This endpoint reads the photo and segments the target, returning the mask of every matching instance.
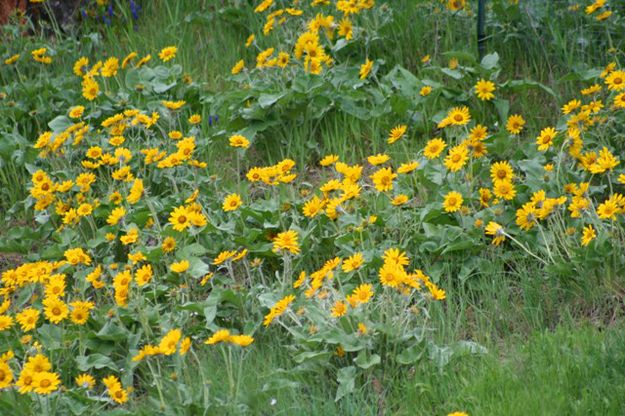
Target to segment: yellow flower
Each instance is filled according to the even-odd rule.
[[[69,249],[64,252],[64,256],[69,263],[75,266],[79,264],[90,265],[92,261],[91,257],[81,248],[72,248],[74,249]]]
[[[90,310],[94,308],[93,302],[78,301],[70,302],[70,306],[72,307],[72,311],[70,315],[70,318],[73,323],[80,325],[84,325],[88,321]]]
[[[174,230],[179,231],[183,231],[191,226],[191,214],[185,206],[180,206],[171,211],[169,219],[169,223],[173,225]]]
[[[430,86],[423,86],[420,90],[420,95],[424,97],[429,95],[432,91],[432,87]]]
[[[239,194],[233,193],[234,194],[230,194],[225,197],[223,202],[222,209],[226,212],[228,212],[236,210],[242,205],[242,200]]]
[[[466,4],[466,0],[447,0],[447,6],[446,4],[447,9],[454,12],[459,11],[464,9]]]
[[[402,267],[398,264],[390,263],[385,263],[379,270],[379,276],[380,282],[383,286],[394,287],[398,287],[403,281],[405,277],[406,273]]]
[[[273,251],[276,252],[287,251],[293,254],[300,254],[300,248],[298,242],[298,235],[297,231],[293,230],[289,230],[284,232],[279,233],[273,240]]]
[[[593,84],[593,85],[587,88],[581,90],[580,93],[583,95],[592,95],[597,93],[601,91],[602,87],[598,84]]]
[[[120,387],[108,388],[108,393],[111,398],[117,403],[122,404],[128,401],[127,391],[119,386]]]
[[[266,327],[270,325],[273,320],[283,314],[289,306],[295,299],[295,295],[289,295],[276,302],[273,307],[271,307],[269,312],[264,318],[263,325]]]
[[[159,58],[164,62],[166,62],[174,58],[175,58],[178,49],[174,46],[170,46],[162,49],[159,54]]]
[[[599,152],[599,156],[595,162],[589,167],[590,172],[594,174],[602,173],[608,170],[611,170],[620,164],[619,159],[612,154],[607,148],[608,147],[603,147],[601,151]]]
[[[507,180],[498,180],[493,182],[493,192],[496,197],[505,199],[506,200],[511,200],[515,197],[516,193],[514,186],[511,181]]]
[[[389,191],[393,189],[393,181],[398,175],[392,172],[391,168],[381,168],[372,174],[370,177],[376,189],[380,192]]]
[[[183,356],[187,353],[190,348],[192,343],[190,337],[186,337],[180,342],[179,353],[182,357]]]
[[[405,266],[409,264],[409,260],[405,253],[396,248],[391,248],[384,251],[383,260],[385,264],[395,264]]]
[[[39,310],[31,307],[23,310],[20,313],[16,314],[16,321],[20,324],[22,331],[27,332],[32,330],[32,329],[36,328],[37,324],[40,314]]]
[[[491,221],[487,225],[485,229],[485,234],[493,237],[492,244],[494,245],[498,245],[505,240],[505,234],[504,230],[502,226],[495,222]]]
[[[139,55],[135,52],[131,52],[124,58],[121,65],[122,69],[125,69],[132,60],[138,56]]]
[[[465,164],[468,159],[468,151],[467,147],[462,145],[458,145],[450,149],[448,154],[444,161],[445,166],[451,171],[455,172],[461,169]]]
[[[443,128],[450,125],[461,126],[468,124],[471,120],[471,116],[468,107],[465,106],[461,107],[457,107],[453,108],[448,112],[447,117],[438,124],[438,128]]]
[[[180,261],[172,263],[170,266],[170,270],[177,273],[182,273],[188,270],[190,266],[190,265],[189,261],[185,260]]]
[[[573,99],[564,105],[561,109],[563,114],[567,115],[581,106],[581,101],[577,99]]]
[[[95,385],[95,381],[94,377],[88,374],[84,373],[76,377],[75,380],[76,385],[80,388],[84,388],[88,390],[91,390]]]
[[[9,387],[14,377],[13,373],[6,361],[0,361],[0,389],[3,389]]]
[[[353,25],[351,21],[346,17],[340,21],[339,26],[338,35],[341,36],[345,37],[346,40],[351,40],[353,37]]]
[[[18,389],[19,394],[25,394],[34,391],[33,379],[35,374],[34,372],[24,369],[21,372],[19,377],[15,384]]]
[[[230,341],[231,335],[229,330],[225,329],[218,331],[205,341],[205,344],[212,345],[222,342],[226,342]]]
[[[404,163],[399,166],[397,170],[398,175],[399,174],[405,174],[409,173],[413,171],[419,167],[419,163],[416,161],[411,161],[413,162]]]
[[[408,126],[404,125],[398,125],[391,130],[388,137],[387,142],[388,144],[392,144],[394,143],[403,137],[406,132]]]
[[[624,92],[615,96],[613,100],[614,107],[617,108],[625,109],[625,92]]]
[[[161,247],[163,251],[163,252],[168,253],[174,250],[176,246],[176,242],[174,238],[172,237],[166,237],[163,241]]]
[[[479,99],[485,101],[491,100],[496,96],[492,93],[496,90],[495,84],[491,81],[487,81],[482,79],[476,83],[475,87],[475,92]]]
[[[40,394],[49,394],[57,390],[61,382],[58,374],[51,372],[45,371],[33,374],[32,387],[35,393]]]
[[[370,301],[374,294],[372,284],[362,284],[354,289],[351,296],[355,301],[356,299],[357,304],[362,303],[366,303]]]
[[[160,353],[164,355],[171,355],[175,353],[177,348],[178,343],[182,337],[182,333],[180,329],[173,329],[168,332],[162,339],[159,344],[158,348]]]
[[[360,78],[362,80],[366,78],[368,76],[372,69],[373,65],[373,61],[372,61],[367,58],[365,63],[361,65],[359,72]]]
[[[61,300],[55,297],[51,297],[44,299],[43,303],[44,309],[44,314],[46,318],[51,322],[55,324],[59,323],[63,320],[68,317],[69,313],[69,309],[67,305]]]
[[[75,106],[70,109],[69,113],[69,117],[74,119],[82,117],[85,108],[86,107],[78,105],[80,106]]]
[[[587,246],[590,242],[596,238],[596,232],[592,225],[591,226],[590,224],[583,228],[583,233],[581,241],[582,246]]]
[[[11,65],[15,63],[20,58],[20,54],[16,54],[4,60],[4,63],[7,65]]]
[[[510,164],[506,161],[492,163],[490,172],[493,182],[499,180],[507,180],[511,181],[514,177],[514,173],[512,168]]]
[[[521,133],[526,122],[521,115],[516,114],[509,116],[509,117],[507,121],[506,126],[507,131],[513,134],[517,135]]]
[[[461,194],[455,191],[450,191],[452,192],[447,193],[444,198],[443,207],[446,212],[455,212],[459,210],[462,206],[464,200]]]
[[[617,193],[613,195],[598,206],[597,213],[600,219],[605,219],[616,220],[616,215],[622,212],[622,206],[624,201],[623,196]]]
[[[232,67],[231,72],[232,75],[236,75],[240,73],[244,68],[245,67],[245,63],[243,59],[241,59]]]
[[[48,371],[52,369],[52,366],[49,360],[45,355],[41,354],[37,354],[29,358],[24,366],[23,371],[31,372],[32,374],[40,372]]]
[[[250,145],[250,144],[249,140],[245,137],[241,135],[234,135],[229,138],[229,145],[232,147],[237,147],[247,149]]]
[[[135,243],[138,239],[139,237],[139,233],[138,229],[133,227],[128,231],[126,235],[120,237],[120,240],[123,245],[127,245]]]
[[[424,156],[428,159],[433,159],[438,157],[447,146],[445,142],[440,138],[434,138],[427,142],[423,152]]]
[[[12,316],[6,315],[0,315],[0,332],[4,331],[10,328],[14,325],[14,321]]]
[[[337,155],[329,154],[331,155],[327,155],[323,158],[321,160],[319,163],[320,165],[325,167],[328,166],[329,166],[339,161],[339,156]]]
[[[342,266],[342,270],[345,272],[350,272],[356,270],[360,268],[364,262],[364,259],[362,253],[358,252],[349,257],[344,260]]]
[[[230,251],[226,250],[219,253],[212,263],[214,265],[219,265],[231,259],[236,253],[235,251]]]
[[[531,229],[537,223],[538,213],[536,208],[533,203],[530,202],[525,204],[520,208],[516,212],[516,223],[522,230],[527,231]]]
[[[607,84],[609,90],[614,91],[620,91],[625,89],[625,71],[621,70],[612,71],[605,79],[605,83]]]
[[[255,39],[255,35],[254,34],[250,34],[245,43],[245,47],[247,48],[248,47],[253,43]]]
[[[280,52],[278,55],[277,65],[281,68],[285,68],[288,65],[290,57],[288,53],[284,52]]]
[[[409,198],[407,195],[403,194],[400,194],[393,198],[393,199],[391,202],[391,204],[395,206],[399,206],[405,204],[407,201],[408,203]]]
[[[336,317],[341,317],[345,315],[347,311],[347,306],[344,302],[340,301],[336,301],[334,305],[331,310],[331,316]]]
[[[186,103],[187,102],[183,100],[175,101],[170,101],[164,100],[160,102],[163,103],[161,104],[170,110],[174,111],[179,109],[183,107]]]
[[[98,83],[94,79],[90,77],[84,77],[82,83],[82,94],[85,99],[92,101],[96,98],[100,91]]]
[[[234,344],[239,346],[244,347],[248,346],[254,342],[254,338],[249,335],[231,335],[229,341]]]
[[[373,155],[368,157],[367,159],[369,163],[375,166],[380,165],[390,160],[389,156],[385,154],[376,154],[378,155]]]
[[[539,136],[537,137],[536,142],[539,151],[546,151],[553,145],[553,141],[557,133],[555,129],[551,127],[549,127],[542,130]]]
[[[316,216],[321,213],[326,205],[326,200],[320,198],[315,195],[313,198],[305,203],[302,210],[304,216],[311,218]]]
[[[129,194],[127,198],[127,202],[132,205],[138,202],[143,194],[144,188],[142,179],[135,179],[132,186],[131,187]]]
[[[115,207],[110,214],[107,219],[107,223],[110,225],[116,225],[126,213],[126,210],[122,207]]]
[[[152,266],[149,264],[144,265],[135,272],[135,280],[138,286],[141,287],[147,284],[151,281],[153,274]]]
[[[108,59],[104,62],[104,63],[101,70],[101,75],[104,77],[111,77],[116,75],[118,71],[119,67],[119,61],[116,57],[112,57]]]

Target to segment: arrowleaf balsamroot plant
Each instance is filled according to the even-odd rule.
[[[554,92],[543,84],[506,75],[495,52],[478,62],[469,54],[453,56],[446,66],[436,66],[440,55],[418,58],[417,71],[386,64],[377,36],[396,18],[390,4],[368,0],[310,1],[262,0],[240,13],[256,23],[240,44],[241,55],[221,74],[228,89],[212,94],[179,64],[180,54],[193,45],[172,42],[157,50],[93,51],[71,40],[2,43],[1,79],[15,81],[2,94],[1,124],[26,123],[8,138],[21,136],[22,166],[30,174],[9,216],[23,208],[38,239],[22,261],[2,270],[0,389],[44,413],[130,408],[145,400],[163,411],[220,409],[235,413],[255,409],[242,400],[243,367],[257,344],[276,342],[299,368],[333,378],[334,400],[345,404],[363,388],[372,388],[383,402],[382,378],[420,368],[426,355],[442,367],[454,351],[486,352],[470,339],[451,347],[441,346],[437,332],[456,277],[480,273],[496,257],[512,269],[514,256],[526,257],[536,274],[571,282],[586,276],[622,276],[624,259],[625,170],[620,160],[625,108],[625,72],[616,59],[600,70],[587,71],[578,90],[544,122],[514,100],[525,91]],[[437,19],[470,20],[470,1],[431,1],[428,9]],[[16,90],[40,85],[57,103],[29,119],[19,108],[35,97]],[[360,132],[362,143],[344,143],[358,151],[322,152],[323,134],[345,136]],[[611,25],[618,18],[599,0],[583,10],[590,25]],[[202,359],[207,353],[222,360],[225,381],[205,369]],[[520,10],[518,3],[500,0],[493,7],[493,16]],[[17,173],[15,165],[0,165],[5,184]],[[438,408],[440,414],[467,415],[462,409]]]

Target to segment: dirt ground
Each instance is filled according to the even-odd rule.
[[[23,11],[25,11],[26,4],[26,0],[0,0],[0,24],[5,24],[8,20],[9,15],[14,12],[16,8],[18,8]]]

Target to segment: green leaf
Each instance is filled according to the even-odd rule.
[[[139,75],[139,71],[136,69],[130,69],[126,72],[125,79],[125,83],[126,87],[130,90],[134,90],[138,84],[141,84],[141,80]]]
[[[369,355],[366,350],[362,350],[354,360],[354,363],[359,367],[364,369],[368,369],[373,366],[379,364],[381,361],[380,355],[376,354]]]
[[[483,57],[483,58],[481,62],[481,66],[485,69],[490,70],[494,68],[498,65],[499,59],[499,55],[495,52],[496,53],[489,54]]]
[[[208,273],[209,269],[209,265],[199,258],[195,257],[190,257],[189,259],[190,267],[188,272],[192,277],[197,278],[202,277]]]
[[[206,325],[209,326],[213,323],[217,313],[217,307],[220,301],[221,294],[214,292],[206,299],[205,304],[206,305],[203,311],[206,321]]]
[[[493,102],[498,112],[502,125],[505,125],[508,117],[509,111],[509,101],[504,99],[495,99]]]
[[[47,350],[57,350],[62,348],[62,337],[63,331],[59,326],[47,324],[43,324],[37,331],[41,337],[41,342],[45,345]]]
[[[108,368],[114,371],[118,371],[118,368],[112,360],[108,357],[102,354],[97,353],[87,356],[80,356],[76,357],[76,361],[79,371],[88,371],[93,368],[97,369]]]
[[[334,401],[338,401],[346,395],[351,393],[354,391],[355,385],[356,367],[351,366],[340,369],[338,372],[337,379],[339,384]]]
[[[383,78],[383,81],[388,82],[395,88],[403,95],[407,96],[411,96],[415,95],[418,90],[419,80],[409,71],[401,66],[397,65]]]
[[[332,356],[332,353],[325,351],[308,351],[299,354],[293,357],[294,361],[299,364],[303,363],[305,361],[311,361],[311,360],[323,358],[324,360]]]
[[[423,348],[418,344],[417,344],[403,350],[401,353],[396,356],[396,361],[400,364],[406,365],[415,363],[423,354]]]
[[[286,95],[286,91],[281,93],[273,94],[261,94],[258,99],[258,104],[259,104],[261,108],[265,108],[269,107],[275,103]]]
[[[112,321],[108,320],[105,324],[101,329],[96,335],[96,337],[103,340],[112,341],[120,341],[126,339],[128,335],[128,331],[121,327],[117,325]]]
[[[441,72],[455,79],[462,79],[463,77],[462,73],[461,72],[457,70],[453,70],[448,68],[441,68]]]
[[[469,239],[465,239],[460,241],[450,244],[449,243],[441,253],[441,255],[451,252],[468,250],[476,247],[475,242]]]
[[[262,390],[264,392],[271,392],[284,389],[295,389],[300,387],[300,383],[290,380],[283,378],[273,378],[263,385]]]
[[[49,128],[55,133],[59,133],[65,130],[73,124],[69,118],[65,116],[58,116],[52,120],[48,123]]]

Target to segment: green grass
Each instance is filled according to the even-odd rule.
[[[404,371],[378,372],[352,394],[339,402],[334,401],[336,386],[332,374],[320,374],[313,364],[296,365],[276,343],[258,343],[250,351],[244,361],[236,405],[228,403],[229,389],[222,356],[215,351],[202,355],[202,371],[212,376],[207,388],[211,396],[223,398],[223,405],[212,404],[204,414],[220,413],[233,415],[245,412],[256,415],[380,415],[443,415],[461,409],[472,415],[621,415],[625,410],[625,405],[621,399],[625,391],[625,350],[621,347],[625,341],[625,332],[620,325],[604,331],[587,323],[534,332],[525,339],[511,335],[503,344],[491,347],[486,354],[452,356],[448,365],[442,369],[426,358]],[[202,404],[198,401],[186,408],[186,412],[180,408],[164,410],[163,414],[197,414]],[[152,414],[155,403],[142,403],[136,408],[137,414]],[[199,381],[191,386],[191,397],[202,387]],[[155,391],[150,397],[158,397]]]
[[[185,408],[165,408],[165,414],[240,414],[245,410],[258,415],[353,415],[442,415],[461,409],[473,415],[624,415],[625,371],[624,327],[613,323],[622,317],[622,295],[625,284],[622,279],[600,280],[590,275],[562,282],[536,275],[533,266],[520,258],[505,262],[492,255],[490,267],[473,272],[465,281],[458,279],[459,272],[451,260],[423,259],[429,270],[435,270],[448,299],[431,310],[437,344],[445,345],[468,339],[487,347],[486,354],[453,356],[447,366],[441,368],[425,357],[412,368],[398,369],[389,364],[371,379],[360,380],[355,393],[335,403],[336,376],[309,362],[298,366],[278,339],[259,338],[245,360],[236,401],[231,395],[221,354],[204,349],[200,352],[201,370],[210,381],[208,396],[203,395],[201,382],[189,383],[190,392],[177,392],[163,379],[166,403],[176,403],[188,393],[190,404]],[[233,63],[244,56],[254,56],[241,47],[248,34],[262,24],[250,14],[219,14],[214,1],[157,1],[148,3],[137,28],[115,27],[106,31],[99,51],[120,57],[133,50],[146,54],[172,44],[179,45],[178,63],[206,90],[217,92],[230,88],[224,77]],[[380,120],[364,121],[334,111],[318,123],[284,126],[267,145],[258,145],[251,162],[269,164],[288,156],[302,166],[327,153],[338,153],[351,163],[382,150],[389,126]],[[495,36],[489,40],[488,49],[501,53],[504,76],[540,80],[556,91],[560,102],[578,88],[574,82],[558,81],[574,62],[582,61],[605,64],[586,50],[577,49],[555,24],[541,29],[541,34],[555,40],[544,47],[537,36],[508,40]],[[442,53],[449,50],[472,51],[476,48],[470,27],[460,25],[452,29],[437,17],[423,22],[421,12],[407,0],[398,0],[390,3],[405,12],[385,30],[391,41],[374,45],[371,54],[386,59],[386,70],[398,63],[423,76],[419,58],[427,53],[443,61]],[[536,126],[551,122],[544,109],[559,108],[558,100],[542,92],[531,91],[513,97],[511,110],[520,112]],[[134,409],[137,414],[157,414],[156,390],[139,396]],[[223,171],[223,164],[218,147],[206,152],[211,171]],[[18,182],[13,165],[0,169],[2,183]],[[215,12],[209,20],[193,15],[198,7]],[[428,136],[412,137],[409,152],[414,152]],[[277,378],[285,379],[280,389],[271,388]],[[436,39],[434,51],[423,39]],[[211,407],[204,409],[204,397],[211,397]],[[197,375],[198,368],[191,368],[189,373],[177,377]],[[0,228],[6,228],[0,214]],[[246,28],[248,21],[256,26]]]

